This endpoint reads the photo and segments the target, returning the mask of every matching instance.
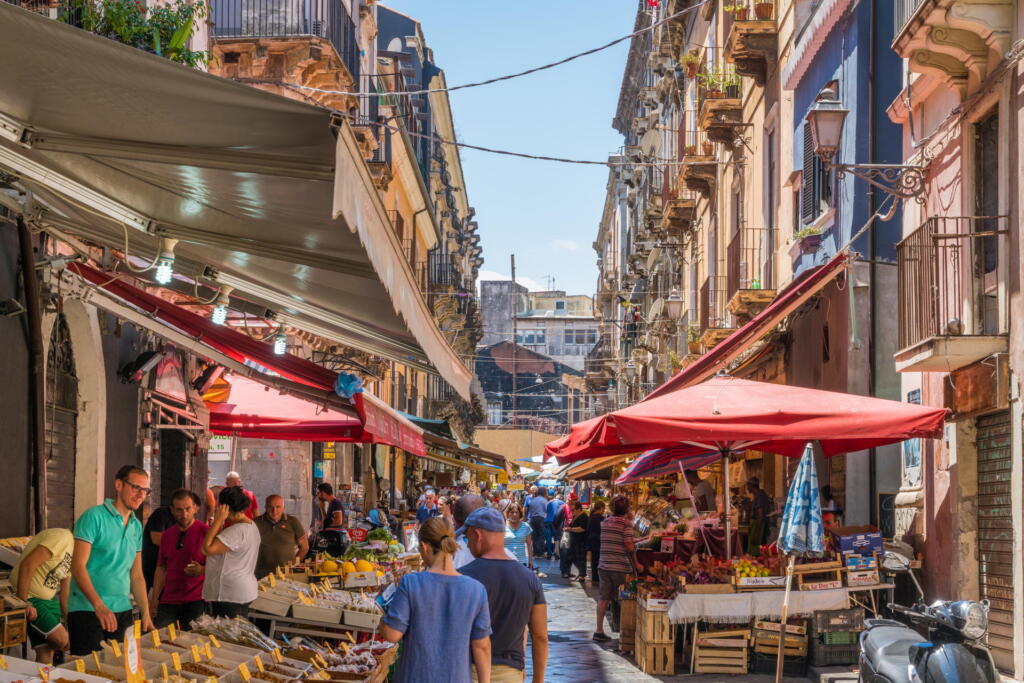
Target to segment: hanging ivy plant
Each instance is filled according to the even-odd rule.
[[[209,61],[209,52],[189,50],[188,44],[198,21],[206,16],[207,6],[205,2],[192,3],[181,0],[148,8],[141,0],[66,0],[59,15],[60,20],[105,37],[161,56],[194,68]]]

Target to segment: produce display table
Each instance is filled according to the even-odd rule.
[[[341,624],[333,624],[321,621],[317,621],[286,616],[280,616],[251,610],[248,616],[249,620],[263,620],[269,623],[268,637],[273,638],[279,633],[310,636],[319,639],[339,639],[344,637],[344,631],[372,633],[373,629]]]
[[[722,623],[737,623],[747,621],[753,618],[767,619],[780,618],[785,590],[761,590],[754,592],[703,594],[677,594],[667,612],[671,623],[693,624],[699,622]],[[789,616],[806,616],[820,610],[846,609],[850,607],[852,593],[871,593],[892,588],[893,584],[880,584],[873,586],[822,590],[790,591]]]
[[[673,553],[663,553],[650,549],[637,548],[637,560],[646,567],[657,561],[665,563],[676,560],[688,563],[694,554],[707,553],[709,549],[712,556],[722,559],[725,559],[725,531],[720,529],[707,529],[703,531],[704,539],[686,540],[675,540]],[[741,550],[738,531],[733,530],[732,537],[733,556],[741,555]]]

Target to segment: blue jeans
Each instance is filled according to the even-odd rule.
[[[529,521],[532,532],[531,539],[533,545],[534,557],[538,558],[544,554],[545,542],[545,525],[543,516],[532,516]]]
[[[549,556],[556,556],[557,547],[555,541],[555,534],[553,522],[544,522],[545,554]]]

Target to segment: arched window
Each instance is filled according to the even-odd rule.
[[[45,438],[47,497],[46,503],[47,527],[72,528],[74,519],[75,477],[78,404],[78,381],[70,335],[65,315],[61,313],[57,317],[51,333],[47,358],[47,376],[45,418]]]

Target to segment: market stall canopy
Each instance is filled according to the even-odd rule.
[[[672,474],[678,474],[686,470],[695,470],[721,460],[721,452],[717,450],[708,450],[695,452],[691,446],[676,446],[668,448],[651,450],[644,453],[631,463],[614,482],[619,486],[636,483],[644,479],[663,477]]]
[[[610,453],[677,447],[679,457],[716,450],[723,452],[750,448],[792,457],[799,457],[808,441],[818,441],[825,456],[867,449],[913,438],[940,438],[947,411],[943,409],[870,397],[720,376],[691,387],[680,389],[608,414],[580,434],[569,449],[554,450],[551,443],[545,448],[563,464]]]
[[[36,225],[63,230],[106,246],[123,249],[127,231],[133,254],[154,254],[160,237],[177,238],[175,269],[190,276],[208,271],[212,280],[233,287],[240,297],[274,311],[279,321],[371,353],[433,372],[444,378],[464,398],[470,398],[471,372],[450,347],[433,320],[359,152],[348,122],[329,111],[198,71],[0,1],[0,42],[15,58],[0,71],[0,170],[14,175],[46,210],[31,217]]]
[[[230,376],[225,383],[228,387],[216,386],[204,398],[210,413],[210,430],[216,434],[254,438],[322,442],[327,441],[365,443],[378,443],[397,446],[410,453],[423,455],[425,451],[421,430],[396,415],[389,416],[373,398],[365,394],[356,394],[354,399],[359,418],[354,417],[299,398],[280,393],[256,381],[238,376]]]

